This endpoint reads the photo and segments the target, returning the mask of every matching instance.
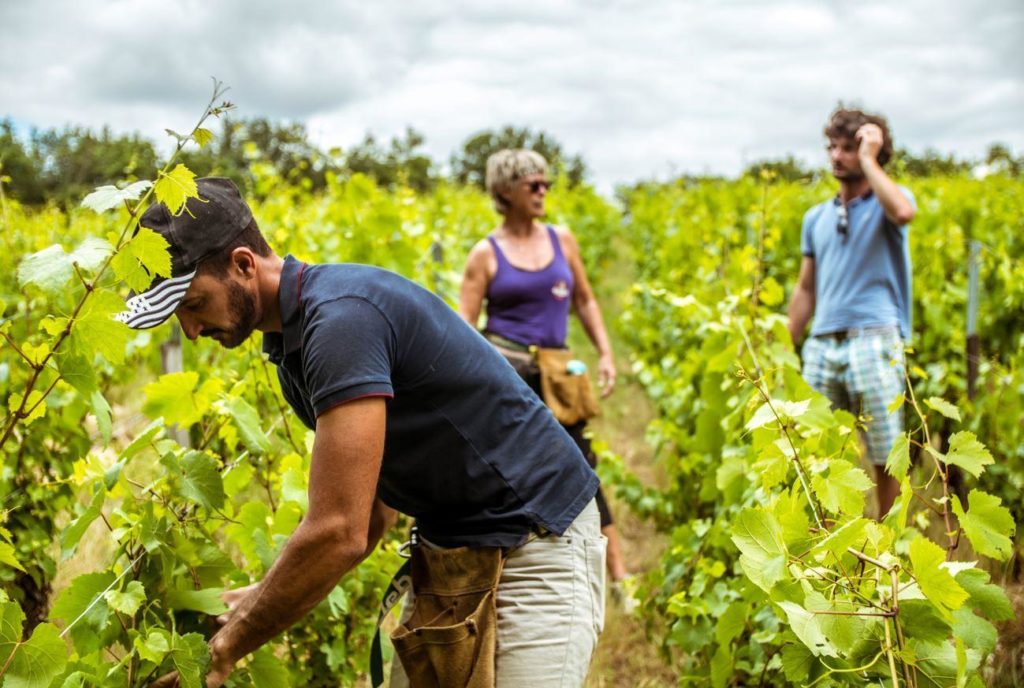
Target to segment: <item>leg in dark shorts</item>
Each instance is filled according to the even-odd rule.
[[[597,458],[592,449],[590,439],[584,436],[584,431],[586,427],[586,420],[571,426],[563,426],[579,448],[588,463],[592,468],[596,467]],[[613,518],[600,485],[596,495],[596,500],[600,517],[600,525],[602,529],[613,524]],[[536,374],[524,379],[531,388],[537,395],[541,396],[540,374]]]
[[[590,439],[584,436],[584,431],[587,423],[583,421],[571,426],[563,426],[580,449],[588,463],[592,468],[596,467],[597,462],[597,458],[592,449]],[[596,495],[597,504],[600,516],[600,524],[603,529],[613,523],[613,518],[600,485]]]

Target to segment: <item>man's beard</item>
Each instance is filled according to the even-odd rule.
[[[839,171],[833,170],[833,176],[839,181],[851,183],[856,183],[862,180],[865,176],[862,171],[853,171],[847,168],[843,168]]]
[[[204,335],[217,338],[219,343],[226,348],[231,349],[240,346],[253,332],[258,321],[256,311],[255,298],[240,285],[232,281],[228,281],[228,306],[233,319],[233,325],[228,330],[215,330]]]

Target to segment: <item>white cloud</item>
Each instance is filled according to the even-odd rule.
[[[409,124],[426,134],[429,152],[441,161],[474,131],[509,124],[547,129],[569,150],[582,153],[600,185],[683,171],[735,172],[752,160],[792,153],[809,162],[822,161],[820,130],[826,115],[840,98],[887,114],[900,144],[979,156],[993,140],[1024,150],[1020,114],[1024,109],[1024,8],[1018,0],[971,2],[912,0],[896,5],[879,0],[861,2],[664,0],[567,0],[527,4],[455,0],[433,3],[397,2],[273,3],[265,0],[161,3],[151,0],[81,3],[67,0],[0,3],[0,115],[45,128],[72,123],[137,131],[159,140],[164,127],[187,128],[206,101],[211,74],[229,84],[241,117],[263,116],[305,121],[318,144],[350,146],[370,130],[381,138],[400,134]]]

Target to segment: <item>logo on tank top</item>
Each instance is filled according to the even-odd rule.
[[[554,285],[551,290],[552,295],[554,296],[556,300],[561,301],[567,299],[570,295],[570,291],[567,284],[564,280],[559,280]]]

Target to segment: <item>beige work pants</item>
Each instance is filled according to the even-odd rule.
[[[592,500],[562,536],[551,535],[535,538],[510,552],[505,563],[497,591],[496,688],[578,688],[583,685],[604,619],[605,556],[606,540],[601,534],[596,503]],[[408,681],[396,657],[392,667],[391,688],[408,688]],[[402,617],[412,609],[412,595],[410,591]]]

